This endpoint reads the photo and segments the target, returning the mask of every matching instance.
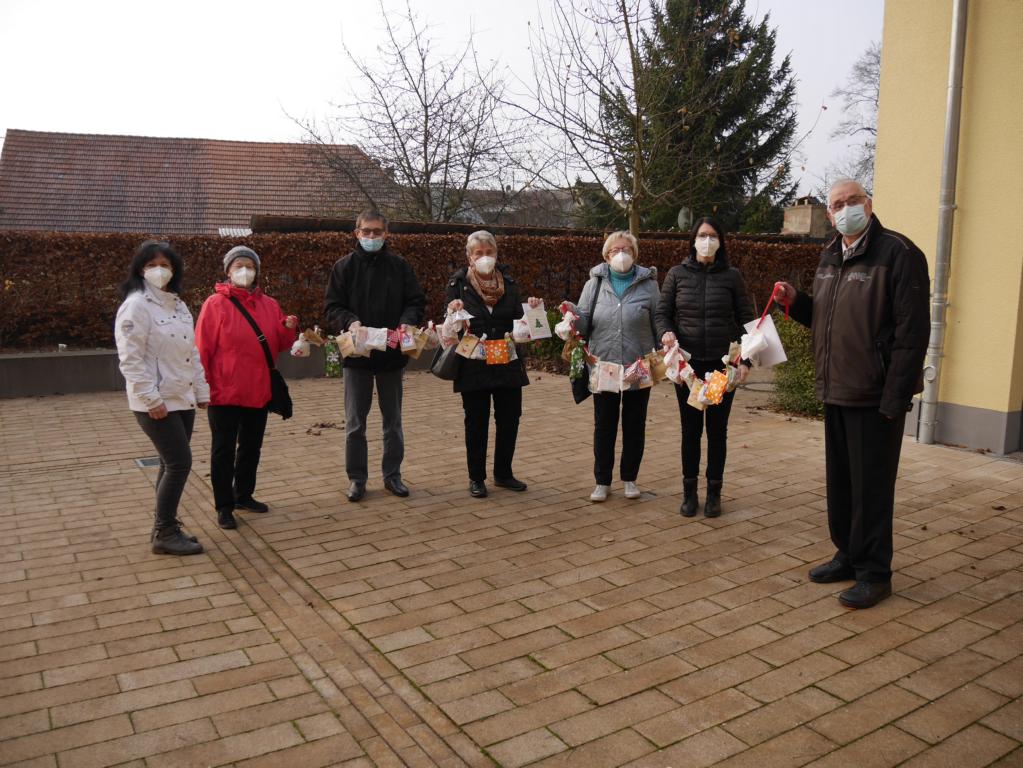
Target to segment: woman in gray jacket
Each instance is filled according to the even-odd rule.
[[[627,231],[619,231],[608,235],[602,250],[604,263],[593,268],[574,312],[578,317],[575,329],[588,339],[589,350],[599,361],[615,363],[627,367],[653,350],[656,345],[653,326],[653,316],[659,295],[655,269],[637,265],[639,247],[636,238]],[[607,498],[611,482],[619,420],[621,414],[623,446],[619,470],[626,498],[635,499],[642,495],[636,483],[645,443],[645,427],[650,388],[640,388],[639,383],[623,384],[621,392],[598,391],[591,381],[594,405],[594,473],[596,486],[590,497],[591,501],[602,502]]]

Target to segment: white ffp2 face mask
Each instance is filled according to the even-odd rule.
[[[255,276],[255,270],[247,267],[239,267],[230,273],[231,282],[238,287],[247,288],[251,286]]]
[[[161,290],[168,284],[173,275],[172,271],[165,267],[160,266],[156,267],[151,267],[144,270],[143,276],[147,283]]]
[[[626,273],[631,269],[634,263],[634,258],[629,254],[623,251],[617,251],[611,256],[610,265],[613,270],[619,273]]]
[[[496,257],[490,256],[482,256],[477,258],[473,265],[477,273],[488,275],[492,273],[496,265]]]
[[[715,237],[696,237],[695,248],[698,256],[703,259],[708,261],[713,260],[720,246],[719,238]]]

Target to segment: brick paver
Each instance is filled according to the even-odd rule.
[[[194,439],[195,461],[181,516],[208,548],[205,555],[180,560],[148,554],[147,539],[155,470],[137,468],[132,459],[153,454],[118,393],[0,401],[0,513],[8,534],[0,554],[0,764],[79,766],[524,766],[665,768],[684,765],[1023,765],[1023,465],[974,453],[905,442],[897,495],[895,596],[870,612],[845,611],[834,598],[841,586],[808,584],[806,568],[831,554],[824,511],[822,426],[766,411],[754,391],[740,391],[733,414],[722,518],[679,518],[678,418],[674,395],[666,385],[653,391],[639,501],[624,500],[617,482],[607,503],[591,505],[591,405],[573,406],[564,378],[533,373],[525,398],[515,473],[531,486],[523,495],[494,488],[485,501],[468,497],[459,402],[447,383],[410,371],[405,389],[406,480],[414,493],[404,501],[386,494],[375,476],[361,505],[343,502],[343,423],[339,381],[295,381],[296,416],[286,423],[272,416],[260,473],[259,496],[273,506],[268,516],[241,513],[237,532],[217,529],[208,482],[208,429],[200,414]],[[369,429],[371,462],[380,456],[379,420],[373,413]]]

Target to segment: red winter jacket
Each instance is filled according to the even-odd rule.
[[[277,301],[265,295],[258,287],[251,292],[225,283],[218,283],[213,294],[203,304],[195,329],[195,339],[211,393],[211,406],[225,405],[261,408],[270,401],[270,383],[269,372],[261,345],[254,331],[240,311],[230,302],[230,297],[237,298],[260,327],[275,358],[281,352],[289,349],[298,333],[283,326],[285,317]]]

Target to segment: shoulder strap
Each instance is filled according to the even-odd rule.
[[[275,368],[273,357],[265,336],[258,325],[249,313],[238,300],[237,298],[232,296],[228,298],[231,302],[246,319],[256,334],[263,350],[267,365],[270,370],[274,370]]]
[[[594,313],[602,282],[602,276],[597,274],[596,278],[597,282],[594,291],[589,309],[589,321],[592,325]]]

